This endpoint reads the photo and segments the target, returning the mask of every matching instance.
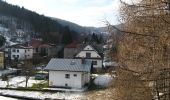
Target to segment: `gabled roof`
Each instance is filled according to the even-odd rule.
[[[99,53],[103,53],[103,46],[102,45],[94,44],[80,44],[78,47],[78,51],[82,51],[86,46],[91,45],[89,46],[93,47],[93,49],[97,51]]]
[[[94,45],[82,44],[84,45],[80,45],[78,49],[78,53],[75,55],[77,55],[83,51],[87,51],[85,50],[84,49],[88,46],[89,46],[93,49],[94,49],[95,52],[100,55],[101,59],[103,56],[103,49],[102,45]],[[90,49],[89,51],[91,51]]]
[[[43,44],[38,47],[40,48],[49,48],[54,47],[48,44]]]
[[[65,46],[67,47],[64,48],[77,48],[77,45],[79,45],[75,42],[72,43]]]
[[[64,59],[52,58],[48,64],[47,65],[45,69],[48,70],[61,71],[65,71],[80,72],[90,72],[91,68],[92,61],[90,60],[85,60],[84,58],[82,62],[82,59]]]
[[[55,44],[47,43],[49,44],[44,44],[42,40],[40,39],[33,39],[30,41],[30,45],[34,48],[50,48],[56,46]]]
[[[30,43],[30,44],[33,48],[37,48],[42,44],[42,40],[36,39],[32,39]]]
[[[21,44],[15,44],[17,45],[13,45],[8,48],[10,48],[23,49],[32,49],[34,47],[30,46],[25,46]]]

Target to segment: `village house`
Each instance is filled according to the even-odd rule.
[[[39,54],[42,56],[55,57],[56,57],[58,52],[57,51],[57,46],[53,44],[43,44],[39,46]]]
[[[33,53],[34,57],[37,56],[42,56],[53,57],[57,57],[58,56],[58,52],[60,52],[61,48],[60,46],[56,46],[55,44],[48,44],[42,43],[44,42],[40,39],[32,39],[29,44],[29,45],[33,47]]]
[[[21,60],[25,60],[34,58],[33,57],[33,48],[30,46],[26,46],[18,44],[17,45],[13,45],[6,48],[5,49],[5,57],[12,60],[16,59]]]
[[[61,59],[53,58],[53,60],[52,58],[48,64],[45,69],[49,71],[49,86],[52,87],[56,87],[73,88],[78,88],[80,89],[84,87],[84,86],[89,84],[90,80],[90,75],[92,64],[93,63],[89,60],[81,59]]]
[[[64,58],[74,58],[79,51],[78,50],[78,44],[76,43],[72,43],[70,44],[65,46],[64,51]]]
[[[97,46],[95,47],[96,46],[87,45],[83,48],[84,49],[80,51],[75,57],[76,58],[82,58],[91,60],[93,64],[93,68],[97,69],[101,69],[102,67],[103,56],[101,55],[103,55],[102,50],[101,48],[97,48]]]
[[[42,39],[31,39],[31,42],[30,40],[29,45],[33,47],[33,54],[35,55],[39,54],[39,47],[42,43],[43,45],[43,43]]]
[[[72,43],[68,45],[64,48],[64,58],[73,58],[77,59],[81,58],[88,59],[92,60],[93,64],[93,67],[97,69],[101,69],[103,65],[102,66],[103,56],[104,50],[102,45],[94,44],[95,45],[81,44]]]

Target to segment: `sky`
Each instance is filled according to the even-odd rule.
[[[118,19],[119,1],[120,0],[3,0],[11,4],[20,6],[25,8],[36,12],[43,15],[53,17],[58,18],[72,22],[83,26],[88,26],[101,27],[105,26],[106,19],[109,22],[114,25],[119,23]]]

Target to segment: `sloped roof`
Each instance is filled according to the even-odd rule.
[[[77,48],[77,44],[78,43],[74,42],[65,46],[67,47],[65,48]]]
[[[52,46],[48,44],[43,44],[38,47],[40,48],[51,48]]]
[[[33,48],[37,48],[42,44],[42,40],[34,39],[32,39],[30,44]]]
[[[48,64],[47,65],[45,69],[48,70],[62,71],[66,71],[81,72],[90,72],[91,68],[92,61],[90,60],[85,60],[85,58],[83,62],[84,62],[82,65],[82,59],[64,59],[52,58]]]
[[[80,44],[79,46],[78,44],[78,49],[77,47],[78,51],[82,51],[85,47],[89,45],[93,47],[98,53],[103,53],[103,45],[93,44]]]
[[[30,46],[25,46],[21,44],[18,44],[10,46],[10,48],[14,48],[23,49],[32,49],[34,47]]]

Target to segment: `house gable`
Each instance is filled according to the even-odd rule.
[[[77,56],[76,54],[76,58],[101,58],[101,57],[97,52],[93,51],[81,51]],[[86,55],[90,55],[90,57],[88,56]]]
[[[89,50],[95,51],[95,50],[92,46],[88,45],[82,50],[86,50],[89,51],[87,50],[91,51]]]
[[[81,51],[81,52],[76,55],[76,58],[80,58],[78,57],[83,58],[102,58],[99,54],[92,46],[88,45]],[[89,55],[90,55],[90,56],[89,57]]]

